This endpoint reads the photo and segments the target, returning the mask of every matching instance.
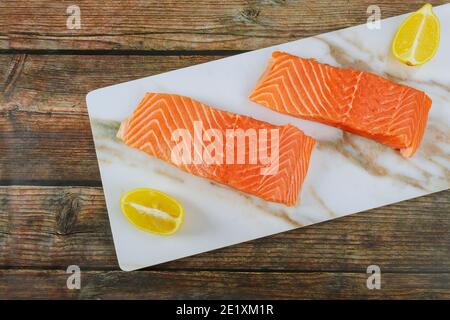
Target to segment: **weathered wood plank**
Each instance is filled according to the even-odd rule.
[[[375,2],[365,0],[294,1],[274,0],[238,0],[224,1],[202,0],[198,1],[180,0],[148,1],[107,1],[77,0],[75,4],[79,6],[81,13],[81,29],[68,29],[66,23],[69,16],[66,12],[68,5],[74,5],[73,1],[32,1],[20,2],[12,0],[1,0],[0,5],[0,49],[35,49],[56,50],[60,49],[85,50],[226,50],[230,49],[249,50],[277,44],[359,24],[365,23],[368,17],[367,7]],[[376,2],[381,7],[382,19],[416,10],[423,5],[423,1],[390,0]],[[445,0],[429,1],[435,5],[447,3]]]
[[[340,299],[362,298],[407,299],[450,299],[450,274],[446,273],[418,274],[381,272],[381,290],[370,290],[366,288],[367,273],[341,273],[312,272],[304,273],[249,272],[167,271],[144,271],[127,273],[123,272],[81,271],[81,290],[67,290],[66,282],[69,275],[63,270],[0,270],[0,298],[19,299],[33,298],[46,299],[58,298],[63,299],[79,298],[84,299],[272,299],[276,297],[280,299],[323,299],[327,298]]]
[[[85,96],[88,91],[122,81],[126,81],[220,58],[216,56],[180,56],[176,57],[128,56],[55,56],[0,55],[0,180],[48,180],[94,182],[100,180],[85,101]]]
[[[157,266],[152,269],[255,270],[308,271],[352,271],[363,272],[371,264],[379,265],[384,271],[405,272],[448,272],[450,268],[450,190],[316,225],[202,254]],[[85,269],[118,269],[102,191],[98,188],[78,187],[11,187],[0,187],[0,267],[65,267],[75,264]],[[188,211],[185,219],[189,219]]]

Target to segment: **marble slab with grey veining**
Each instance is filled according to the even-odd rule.
[[[434,8],[441,22],[441,44],[437,55],[424,66],[413,68],[404,66],[393,58],[389,49],[393,35],[406,15],[382,20],[380,29],[371,30],[365,25],[358,26],[247,53],[203,64],[92,91],[86,98],[116,251],[120,267],[124,270],[133,270],[300,227],[447,189],[450,184],[450,4]],[[246,115],[276,124],[292,123],[318,140],[298,206],[290,207],[268,202],[205,179],[188,174],[168,164],[126,146],[115,138],[120,122],[131,113],[147,91],[174,93],[188,96],[214,107]],[[405,160],[396,151],[370,140],[324,125],[279,114],[248,100],[248,96],[265,67],[271,52],[277,49],[304,57],[314,58],[323,63],[373,72],[387,78],[425,91],[433,100],[425,135],[420,148],[414,157]],[[169,238],[143,232],[130,225],[120,212],[119,199],[121,194],[136,187],[150,187],[169,193],[181,201],[185,209],[185,222],[179,232]]]

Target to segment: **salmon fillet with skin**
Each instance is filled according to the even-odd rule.
[[[278,126],[241,115],[215,109],[190,98],[171,94],[148,93],[133,112],[130,117],[122,122],[117,135],[126,145],[138,149],[194,175],[206,178],[267,200],[291,206],[297,203],[301,187],[307,173],[310,158],[315,141],[293,125]],[[269,159],[278,145],[278,166],[272,166],[270,171],[262,175],[263,169],[271,166],[267,160],[264,164],[258,159],[252,162],[249,157],[255,154],[250,147],[250,139],[244,137],[246,143],[241,155],[245,153],[245,162],[238,162],[238,139],[234,138],[234,145],[227,144],[227,129],[244,131],[253,128],[258,134],[262,128],[267,130],[266,140],[258,138],[258,144],[263,140],[265,148],[258,145],[258,152],[265,149]],[[192,147],[192,161],[180,161],[172,157],[174,148],[180,147],[181,138],[174,137],[173,133],[180,129],[184,129],[193,137],[197,134],[196,127],[201,122],[204,134],[202,148]],[[219,137],[206,134],[208,129],[215,129],[223,135],[223,162],[207,162],[205,156],[200,163],[194,163],[195,152],[204,152],[206,146]],[[272,130],[278,135],[272,135]],[[232,160],[227,162],[227,156]]]
[[[403,156],[410,157],[415,153],[421,142],[427,122],[428,114],[431,104],[431,99],[422,91],[403,85],[398,84],[371,73],[334,67],[319,63],[312,59],[306,59],[282,52],[274,52],[268,67],[259,82],[250,96],[251,100],[279,112],[288,114],[299,118],[321,122],[374,140],[395,149],[399,149]]]

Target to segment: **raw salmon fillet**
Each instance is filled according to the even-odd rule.
[[[274,52],[268,67],[250,97],[251,100],[274,110],[304,119],[318,121],[377,141],[395,149],[399,149],[403,156],[410,157],[414,154],[419,146],[425,130],[429,110],[431,106],[431,99],[423,92],[407,86],[398,84],[371,73],[334,67],[319,63],[312,59],[306,59],[282,52]]]
[[[190,98],[171,94],[147,93],[130,117],[122,122],[117,136],[127,145],[145,152],[150,155],[170,163],[185,171],[197,176],[204,177],[267,200],[291,206],[297,203],[301,187],[307,173],[310,158],[315,141],[297,128],[291,125],[277,126],[245,116],[215,109]],[[198,123],[201,121],[203,130],[215,129],[222,133],[224,138],[229,133],[226,129],[239,130],[253,129],[259,133],[261,128],[267,131],[266,140],[259,140],[264,142],[265,149],[260,146],[258,151],[265,150],[269,156],[277,153],[270,153],[275,150],[273,142],[278,142],[278,166],[262,175],[262,170],[270,166],[266,163],[250,161],[251,152],[249,139],[243,138],[247,141],[245,151],[245,163],[237,161],[239,142],[234,138],[234,145],[223,144],[223,153],[225,161],[221,163],[217,162],[207,163],[204,158],[201,163],[192,163],[176,160],[171,156],[174,149],[181,140],[173,138],[173,133],[179,129],[185,129],[192,137],[197,133],[194,123]],[[278,140],[272,141],[276,136],[271,134],[273,128],[278,134]],[[202,151],[206,145],[210,142],[203,142]],[[226,161],[228,156],[235,161]],[[199,148],[192,147],[193,153]]]

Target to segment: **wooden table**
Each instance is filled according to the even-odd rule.
[[[139,271],[126,273],[118,269],[85,102],[85,94],[93,89],[208,61],[225,56],[363,23],[367,20],[367,7],[374,1],[294,1],[272,0],[193,1],[183,0],[148,1],[111,1],[1,1],[0,6],[0,298],[272,298],[450,298],[450,190],[293,231],[187,258]],[[380,6],[383,18],[417,10],[423,1],[375,1]],[[68,265],[79,265],[82,273],[81,290],[69,290],[66,286]],[[366,288],[367,267],[373,264],[381,267],[381,290],[370,290]],[[81,29],[66,29],[67,5],[76,4],[81,8]],[[448,1],[431,1],[437,5]]]

